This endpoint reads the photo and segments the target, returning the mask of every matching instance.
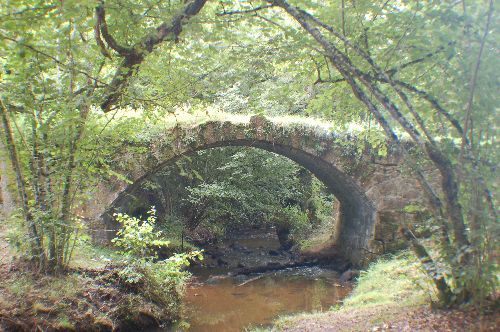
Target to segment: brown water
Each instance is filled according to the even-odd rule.
[[[315,267],[310,268],[298,268],[280,271],[263,275],[256,275],[244,278],[212,278],[206,283],[192,284],[188,287],[185,297],[185,317],[190,326],[186,331],[197,332],[223,332],[244,331],[245,328],[266,326],[281,315],[303,312],[322,311],[327,310],[345,297],[351,290],[349,286],[338,284],[336,272]]]

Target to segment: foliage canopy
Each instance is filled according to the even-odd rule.
[[[380,142],[381,135],[399,146],[409,157],[411,169],[420,179],[432,205],[438,255],[429,256],[429,250],[406,228],[408,240],[435,279],[443,302],[461,302],[476,296],[482,300],[495,287],[498,264],[493,253],[499,248],[494,239],[498,234],[496,189],[498,85],[498,14],[491,1],[325,1],[321,0],[271,1],[190,1],[108,0],[97,3],[89,0],[48,3],[33,0],[8,1],[0,10],[1,110],[5,151],[12,163],[33,256],[44,269],[51,270],[64,267],[70,258],[78,207],[83,204],[98,180],[120,174],[112,167],[116,154],[133,148],[134,136],[162,117],[177,111],[220,110],[236,113],[296,114],[319,117],[345,127],[357,124],[369,143]],[[430,165],[439,170],[443,182],[433,187],[420,170]],[[411,139],[415,145],[411,150],[401,143],[402,136]],[[139,120],[130,120],[133,113]]]

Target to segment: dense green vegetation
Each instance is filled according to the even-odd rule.
[[[178,160],[172,165],[166,167],[144,182],[119,208],[126,213],[138,216],[145,214],[150,205],[157,208],[164,232],[177,243],[183,232],[198,242],[213,241],[232,231],[253,226],[268,225],[276,226],[284,235],[283,241],[298,244],[307,239],[312,232],[331,224],[335,216],[333,206],[334,197],[329,193],[322,183],[309,172],[286,158],[257,149],[228,147],[202,151]]]
[[[67,271],[80,239],[91,226],[81,213],[101,183],[120,181],[127,183],[137,164],[128,158],[143,147],[135,143],[176,121],[176,115],[204,113],[208,119],[222,111],[233,115],[255,114],[314,117],[332,124],[332,128],[357,134],[361,147],[393,145],[408,157],[405,171],[414,173],[429,199],[431,217],[424,226],[432,236],[425,239],[415,237],[412,226],[400,221],[403,235],[434,282],[441,304],[454,305],[473,300],[480,304],[498,289],[498,267],[497,176],[498,46],[498,13],[492,1],[325,1],[321,0],[225,1],[73,0],[58,2],[20,0],[7,2],[0,8],[0,107],[2,126],[2,158],[9,161],[8,179],[19,210],[11,216],[24,227],[18,249],[43,273]],[[184,193],[177,217],[184,217],[189,227],[208,225],[214,229],[249,221],[292,224],[299,238],[314,220],[312,205],[323,219],[332,199],[315,179],[304,180],[301,168],[283,159],[263,152],[226,149],[200,153],[179,162]],[[436,168],[441,181],[431,181],[423,170]]]

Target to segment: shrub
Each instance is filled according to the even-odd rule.
[[[143,220],[123,214],[116,214],[116,219],[124,226],[117,234],[117,238],[113,239],[113,243],[122,248],[125,259],[124,264],[118,274],[123,283],[129,287],[137,290],[154,302],[175,311],[178,306],[180,299],[179,295],[182,291],[185,280],[191,275],[183,269],[196,259],[203,259],[201,251],[193,251],[186,253],[175,254],[164,260],[158,260],[157,250],[168,245],[170,241],[163,239],[161,231],[155,229],[156,219],[156,212],[153,206],[148,212],[148,218]]]

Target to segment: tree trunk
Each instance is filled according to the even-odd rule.
[[[421,245],[411,231],[407,228],[403,227],[402,231],[403,235],[410,243],[413,251],[421,263],[423,268],[429,276],[431,276],[438,292],[439,299],[442,303],[446,305],[450,305],[453,300],[453,294],[442,274],[437,272],[435,263],[432,259],[423,245]]]
[[[71,195],[73,183],[73,173],[76,166],[76,153],[85,128],[86,120],[90,109],[88,105],[84,105],[80,111],[80,119],[76,129],[75,137],[70,141],[69,156],[66,172],[63,182],[63,191],[61,201],[61,220],[63,228],[60,233],[57,249],[57,265],[62,266],[65,260],[64,255],[70,240],[72,230],[70,220],[71,216],[70,215],[72,202]]]
[[[359,80],[388,112],[391,116],[412,138],[425,152],[441,173],[442,179],[441,187],[445,195],[446,212],[454,233],[454,239],[458,249],[463,248],[469,245],[466,229],[461,206],[458,200],[459,189],[454,170],[450,161],[434,144],[433,140],[407,98],[399,89],[395,88],[394,82],[382,71],[367,54],[348,41],[345,37],[306,13],[292,6],[283,0],[278,0],[274,2],[288,13],[323,47],[333,64],[341,73],[354,90],[360,90],[354,79]],[[348,45],[354,48],[371,66],[380,75],[390,83],[415,118],[425,135],[421,135],[417,129],[410,123],[388,96],[379,89],[376,84],[369,79],[339,50],[313,25],[308,22],[313,19],[313,24],[319,24],[333,33]],[[392,128],[386,129],[387,121],[379,122],[387,134],[393,132]],[[361,93],[355,93],[356,97],[368,106],[369,104]],[[374,112],[375,107],[369,106],[369,111],[373,113],[378,121],[381,117],[379,112]],[[423,137],[428,138],[426,142]]]
[[[15,143],[12,130],[9,119],[8,111],[2,99],[0,99],[1,107],[0,107],[6,143],[13,169],[16,175],[17,186],[24,218],[27,225],[30,239],[30,243],[34,257],[41,267],[43,267],[46,261],[41,238],[38,233],[36,225],[28,204],[28,197],[26,189],[26,184],[18,157],[17,149]]]

